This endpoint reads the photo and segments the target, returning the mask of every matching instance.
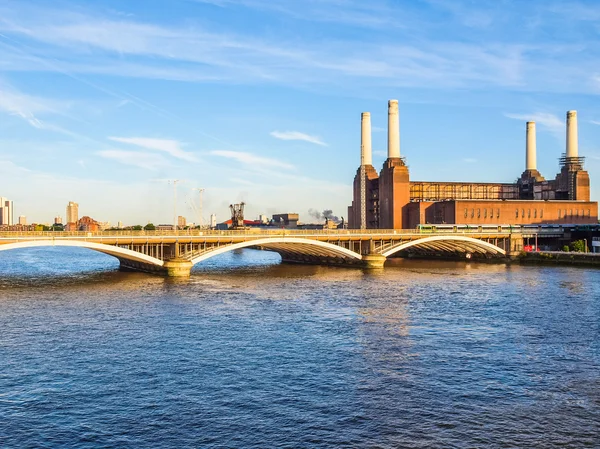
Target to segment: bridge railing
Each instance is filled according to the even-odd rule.
[[[141,237],[145,236],[152,237],[162,236],[166,237],[191,236],[296,236],[326,236],[330,235],[339,236],[369,236],[412,235],[429,235],[434,234],[439,235],[490,234],[497,235],[526,234],[530,235],[557,234],[557,229],[504,229],[500,230],[494,229],[479,229],[475,227],[468,229],[444,229],[438,230],[404,229],[389,230],[379,229],[372,230],[348,229],[304,229],[300,230],[286,229],[275,229],[253,228],[242,230],[180,230],[176,231],[170,230],[118,230],[91,232],[81,231],[0,231],[0,238],[33,238],[38,237],[58,238],[73,237],[84,238],[107,237]]]

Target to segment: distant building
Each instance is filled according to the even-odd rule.
[[[290,228],[296,228],[300,216],[296,213],[286,213],[284,214],[274,214],[272,217],[274,226]]]
[[[118,229],[122,229],[123,228],[123,224],[122,221],[118,221],[117,226]]]
[[[174,225],[170,224],[160,224],[156,226],[156,230],[174,230]]]
[[[77,223],[77,227],[79,231],[96,232],[100,230],[100,224],[89,216],[85,216],[80,219],[79,219]]]
[[[110,228],[111,227],[111,223],[107,221],[105,222],[98,222],[100,232]]]
[[[77,223],[79,219],[78,212],[78,203],[73,202],[69,202],[66,209],[66,219],[67,223]]]
[[[27,225],[27,221],[26,216],[21,215],[18,219],[18,224],[23,226]]]
[[[54,224],[62,224],[63,222],[63,220],[61,216],[56,216],[54,219]]]
[[[535,122],[526,122],[525,127],[525,169],[515,182],[496,183],[459,181],[461,182],[411,181],[406,159],[400,155],[399,117],[397,100],[389,100],[388,105],[388,156],[379,172],[373,167],[370,113],[366,112],[361,115],[361,144],[360,163],[353,181],[353,200],[348,209],[348,228],[353,229],[413,229],[420,225],[435,224],[494,225],[514,224],[518,225],[541,224],[598,224],[598,202],[590,200],[590,177],[584,166],[585,158],[579,156],[578,143],[577,112],[572,110],[566,113],[566,151],[559,160],[561,171],[551,179],[545,179],[537,169],[536,136]],[[493,173],[493,166],[488,169]]]
[[[179,229],[182,229],[186,227],[186,218],[183,216],[178,216],[177,221],[177,225]]]
[[[10,226],[14,224],[13,217],[13,202],[4,197],[0,197],[0,225],[6,225]]]
[[[215,214],[211,214],[210,217],[210,227],[214,229],[215,228],[217,227],[217,219]]]
[[[270,221],[267,215],[263,214],[260,214],[259,216],[259,220],[262,224],[267,225],[268,225]]]

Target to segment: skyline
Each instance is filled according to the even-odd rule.
[[[600,111],[595,101],[600,88],[600,76],[593,64],[597,39],[593,21],[600,18],[600,7],[592,2],[531,2],[524,8],[517,2],[405,2],[309,1],[301,8],[291,1],[229,0],[183,0],[174,2],[148,1],[142,10],[134,2],[100,1],[91,7],[83,2],[59,1],[51,10],[40,1],[0,1],[0,175],[4,181],[0,194],[15,201],[15,216],[26,215],[31,223],[61,214],[67,201],[79,202],[83,214],[108,222],[172,222],[173,189],[167,180],[184,179],[178,191],[178,215],[196,216],[189,203],[195,198],[193,188],[204,187],[203,219],[215,212],[220,222],[228,218],[228,204],[246,201],[248,217],[293,211],[308,218],[308,209],[329,210],[344,218],[352,193],[352,180],[359,162],[361,112],[372,113],[374,166],[381,167],[386,153],[386,100],[399,99],[401,152],[410,167],[411,178],[435,181],[513,182],[525,168],[525,121],[537,121],[538,170],[550,178],[559,171],[558,159],[565,150],[564,113],[578,109],[580,153],[593,180],[600,169]],[[592,183],[592,199],[598,199],[600,188]]]

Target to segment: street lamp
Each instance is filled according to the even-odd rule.
[[[174,198],[173,203],[174,217],[173,221],[174,225],[174,229],[176,232],[178,223],[177,220],[177,211],[176,213],[177,205],[177,191],[176,189],[177,183],[181,181],[177,179],[172,181],[174,190],[173,192]]]
[[[205,190],[204,188],[195,188],[192,190],[198,190],[199,194],[199,226],[201,230],[203,226],[202,208],[203,206],[203,200],[202,195]]]

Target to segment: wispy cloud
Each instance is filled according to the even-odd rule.
[[[213,155],[235,160],[243,164],[259,168],[273,168],[294,169],[294,166],[288,163],[275,159],[255,155],[251,153],[243,152],[219,150],[209,152]]]
[[[50,101],[28,95],[20,92],[13,87],[5,83],[0,82],[0,110],[14,116],[17,116],[25,120],[32,126],[39,129],[43,129],[46,125],[35,115],[40,114],[56,112],[55,108]]]
[[[590,123],[596,125],[600,125],[600,121],[594,120],[590,120]]]
[[[79,73],[194,81],[283,84],[298,86],[332,86],[341,90],[353,85],[372,86],[375,79],[381,86],[438,88],[443,87],[526,86],[525,75],[529,66],[525,55],[531,46],[511,43],[484,45],[480,42],[452,41],[440,38],[406,39],[396,35],[397,44],[383,44],[378,41],[347,38],[316,41],[309,35],[280,36],[275,40],[238,31],[216,31],[200,26],[164,26],[127,19],[77,14],[54,10],[32,11],[28,15],[7,11],[10,16],[0,23],[0,33],[10,35],[9,45],[17,48],[20,39],[28,41],[26,56],[14,51],[3,54],[0,47],[0,59],[7,57],[9,70],[47,70],[70,74]],[[389,21],[391,17],[384,1],[364,6],[363,2],[347,1],[310,2],[310,5],[327,5],[329,13],[336,17],[366,14],[376,22]],[[543,47],[535,46],[536,54],[544,55]],[[261,6],[279,2],[253,2]],[[303,9],[295,6],[294,11],[302,14]],[[43,67],[42,60],[53,62]]]
[[[565,129],[565,125],[564,121],[554,114],[541,112],[535,112],[537,113],[522,114],[508,113],[504,113],[505,117],[518,120],[525,121],[533,121],[549,130],[554,133],[562,133]]]
[[[142,148],[165,152],[173,157],[191,162],[197,162],[198,158],[193,153],[184,151],[181,147],[181,143],[175,140],[166,139],[146,138],[135,137],[131,138],[121,137],[109,137],[110,140],[137,146]]]
[[[161,156],[157,154],[130,151],[116,150],[110,149],[112,150],[103,150],[96,153],[98,155],[104,158],[115,160],[123,164],[154,171],[169,166],[168,162]]]
[[[281,140],[292,141],[290,140],[304,141],[318,145],[323,146],[329,146],[321,140],[321,138],[296,131],[288,131],[282,132],[278,131],[274,131],[269,134],[273,137]]]
[[[234,178],[229,178],[229,181],[234,183],[249,186],[254,186],[257,184],[255,183],[242,178],[232,177]]]

